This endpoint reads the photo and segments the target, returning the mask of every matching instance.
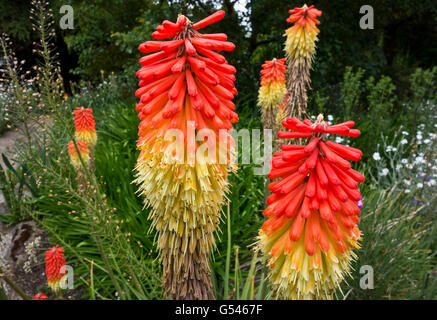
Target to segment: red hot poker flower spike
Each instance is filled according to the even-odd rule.
[[[224,11],[219,11],[194,24],[181,14],[176,22],[164,21],[152,35],[156,40],[141,43],[139,51],[149,54],[140,59],[141,68],[137,73],[140,88],[135,92],[140,101],[136,107],[140,121],[137,147],[141,150],[136,167],[136,182],[147,206],[152,207],[149,216],[157,233],[157,245],[160,249],[163,268],[163,286],[166,297],[170,299],[209,299],[213,296],[209,262],[210,251],[215,245],[214,235],[218,228],[221,213],[229,183],[227,179],[228,173],[237,169],[233,161],[234,142],[228,131],[238,119],[232,99],[238,93],[234,85],[236,69],[228,63],[220,51],[232,51],[235,47],[223,33],[207,34],[200,33],[201,29],[224,18]],[[174,132],[177,137],[175,144],[168,140],[167,134]],[[205,146],[212,150],[207,160],[202,150]],[[194,139],[207,132],[206,143]],[[169,148],[175,145],[177,150]]]
[[[264,129],[271,129],[276,131],[276,118],[280,105],[283,100],[286,89],[285,84],[286,80],[285,76],[286,66],[285,64],[286,58],[274,59],[271,61],[265,61],[260,72],[262,74],[261,79],[261,85],[258,92],[258,104],[261,108],[262,116],[262,121]]]
[[[321,114],[314,123],[309,120],[301,121],[295,118],[288,118],[282,122],[283,126],[293,131],[279,131],[278,136],[285,139],[306,139],[306,145],[281,145],[281,151],[274,154],[272,161],[272,168],[269,174],[270,179],[280,179],[270,183],[268,187],[273,193],[267,200],[268,205],[263,214],[268,218],[260,231],[260,246],[266,256],[270,256],[271,278],[275,297],[287,299],[330,299],[334,290],[349,272],[351,261],[356,257],[352,250],[359,247],[358,241],[361,233],[357,225],[359,221],[360,209],[356,203],[362,198],[357,184],[365,180],[361,174],[352,169],[348,160],[357,161],[361,160],[362,152],[358,149],[343,145],[327,140],[328,134],[337,134],[353,137],[360,135],[360,131],[352,128],[355,122],[351,121],[329,126]]]
[[[95,146],[97,139],[97,135],[96,133],[94,117],[92,113],[93,110],[90,108],[81,108],[77,107],[73,112],[75,116],[74,117],[74,122],[76,130],[75,134],[77,140],[85,141],[91,149]]]

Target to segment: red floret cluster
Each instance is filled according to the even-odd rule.
[[[139,50],[144,53],[153,53],[140,58],[140,64],[144,66],[136,73],[141,80],[135,95],[141,99],[136,108],[142,121],[139,128],[141,137],[139,143],[148,142],[158,135],[150,129],[157,129],[164,131],[168,129],[177,128],[185,133],[187,120],[194,122],[197,130],[206,128],[216,130],[224,129],[231,130],[232,124],[239,120],[232,100],[237,91],[234,85],[236,69],[227,63],[226,59],[216,51],[231,51],[236,47],[233,43],[226,41],[228,37],[224,33],[208,34],[200,34],[198,30],[222,19],[225,11],[219,11],[193,25],[183,14],[179,16],[176,23],[165,20],[152,35],[157,41],[148,41],[139,45]],[[167,38],[174,38],[168,41],[158,41]]]

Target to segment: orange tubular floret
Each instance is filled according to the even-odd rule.
[[[194,24],[193,27],[194,29],[198,30],[216,22],[221,20],[225,16],[225,12],[222,10],[220,10],[200,21]]]

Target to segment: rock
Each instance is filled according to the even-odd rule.
[[[25,249],[27,244],[33,241],[38,237],[45,239],[46,235],[43,231],[39,229],[34,221],[26,221],[10,227],[0,222],[0,265],[3,271],[7,272],[8,276],[24,290],[29,296],[33,296],[36,292],[38,287],[44,285],[45,281],[44,272],[43,256],[42,256],[44,241],[40,241],[37,249],[38,257],[38,265],[32,267],[31,273],[24,272],[23,266],[29,257]],[[21,298],[3,282],[3,286],[9,299],[16,299],[20,300]]]
[[[9,212],[9,209],[6,203],[6,201],[3,194],[1,190],[0,191],[0,214],[5,214]]]

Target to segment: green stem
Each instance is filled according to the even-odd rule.
[[[122,300],[125,300],[124,292],[122,291],[120,286],[113,272],[108,259],[105,253],[99,237],[93,224],[93,222],[91,222],[91,227],[93,232],[93,236],[95,241],[101,257],[104,263],[107,270],[109,276],[115,288],[119,294]]]
[[[94,283],[94,263],[95,262],[91,261],[90,268],[90,285],[89,283],[90,290],[90,294],[91,300],[95,300]]]
[[[229,295],[229,276],[230,270],[231,250],[231,231],[230,210],[230,203],[228,200],[227,211],[227,234],[228,232],[227,241],[227,251],[226,260],[224,288],[224,297],[226,300]]]

